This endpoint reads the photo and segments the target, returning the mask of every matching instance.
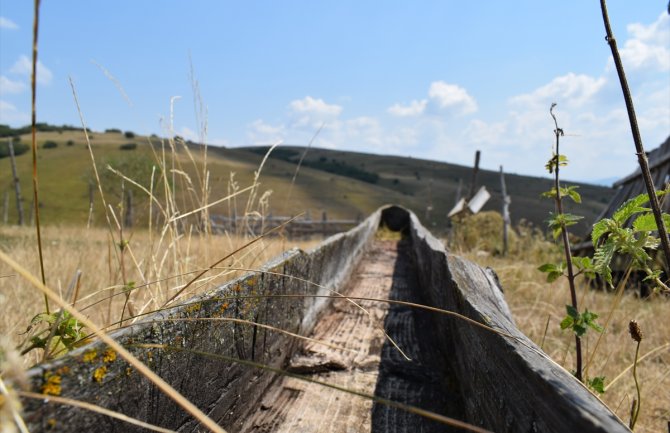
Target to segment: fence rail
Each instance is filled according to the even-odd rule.
[[[254,217],[250,216],[244,217],[230,217],[223,215],[210,215],[212,229],[216,232],[235,232],[240,231],[260,234],[269,228],[281,225],[286,223],[285,229],[281,233],[290,237],[299,237],[315,235],[322,235],[327,236],[349,230],[362,222],[362,218],[354,219],[328,219],[325,212],[320,220],[315,220],[308,217],[303,217],[297,218],[287,224],[292,218],[291,216],[280,216]]]

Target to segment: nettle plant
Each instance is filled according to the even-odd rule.
[[[554,187],[541,195],[555,201],[556,213],[551,213],[548,222],[549,227],[552,231],[554,239],[561,237],[564,251],[565,260],[558,264],[552,263],[544,264],[537,269],[547,273],[547,281],[552,282],[563,276],[567,277],[570,289],[571,304],[566,305],[566,315],[560,325],[562,329],[571,329],[575,336],[576,367],[575,374],[578,380],[583,381],[582,372],[583,359],[581,345],[581,339],[589,328],[601,333],[603,328],[595,322],[599,315],[586,309],[582,312],[579,311],[575,285],[575,280],[578,275],[582,274],[588,278],[595,276],[596,270],[593,260],[587,257],[572,257],[569,238],[568,227],[577,223],[583,217],[564,212],[563,207],[563,198],[569,198],[576,203],[581,203],[581,197],[577,191],[577,186],[561,187],[559,173],[561,167],[567,166],[568,160],[565,155],[561,155],[559,150],[560,138],[565,133],[559,126],[553,111],[557,103],[552,103],[550,110],[554,123],[555,144],[551,158],[545,166],[549,173],[554,175]],[[602,382],[601,378],[596,378]]]
[[[571,304],[566,305],[566,315],[560,324],[561,329],[569,329],[575,334],[576,360],[575,376],[582,382],[582,362],[581,339],[589,329],[602,333],[604,328],[596,322],[598,315],[587,308],[582,312],[578,309],[575,285],[575,277],[582,275],[589,280],[599,276],[612,288],[613,282],[611,265],[615,256],[627,258],[629,269],[646,273],[644,280],[653,285],[656,292],[662,291],[670,292],[670,288],[662,279],[663,271],[653,266],[654,259],[650,253],[658,249],[660,242],[656,220],[652,209],[645,206],[651,201],[649,195],[644,193],[627,201],[609,218],[604,218],[593,225],[591,237],[594,248],[594,257],[572,257],[567,227],[577,223],[583,217],[563,212],[563,199],[568,198],[579,204],[581,199],[576,186],[560,186],[559,170],[568,164],[567,156],[559,154],[559,142],[564,133],[559,127],[553,110],[557,104],[551,104],[550,112],[555,124],[555,147],[552,156],[545,168],[554,176],[554,187],[541,195],[556,201],[556,212],[551,214],[548,223],[555,239],[562,238],[564,250],[565,260],[559,263],[547,263],[537,268],[542,272],[547,273],[547,281],[552,282],[563,276],[569,280]],[[597,392],[604,392],[604,377],[600,376],[590,379],[586,379],[586,383]],[[670,193],[670,185],[664,190],[655,193],[659,199]],[[662,218],[666,225],[670,225],[670,215],[663,213]]]
[[[592,263],[592,271],[599,274],[611,287],[613,283],[612,278],[611,263],[616,254],[630,258],[630,269],[644,272],[646,276],[643,281],[646,281],[653,285],[655,292],[665,291],[670,293],[670,288],[661,278],[663,273],[661,269],[655,269],[651,266],[654,261],[649,252],[658,250],[660,243],[657,224],[651,208],[646,207],[650,200],[649,195],[644,193],[626,202],[613,214],[612,218],[605,218],[594,224],[591,236],[595,251]],[[661,198],[670,192],[670,185],[664,190],[656,192],[657,198]],[[670,215],[662,213],[662,218],[667,227],[670,223]]]

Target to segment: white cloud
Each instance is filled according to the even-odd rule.
[[[3,75],[0,78],[0,94],[16,94],[20,93],[24,91],[26,87],[25,83],[18,81],[14,81]]]
[[[30,77],[32,73],[32,62],[27,56],[22,55],[15,63],[9,71],[15,74]],[[51,82],[53,75],[51,71],[38,60],[37,67],[37,82],[40,84],[47,85]]]
[[[251,143],[260,144],[264,144],[273,143],[284,139],[285,131],[286,127],[282,124],[274,126],[259,119],[257,119],[248,125],[248,138]]]
[[[304,97],[306,98],[290,102],[289,107],[294,113],[308,113],[336,117],[342,112],[342,107],[338,105],[326,103],[323,99],[316,99],[309,96]]]
[[[288,105],[292,122],[291,126],[294,128],[302,128],[304,127],[312,129],[312,133],[323,124],[328,124],[334,122],[344,109],[339,105],[326,103],[323,99],[317,99],[307,95],[305,98],[291,101]]]
[[[10,103],[6,101],[0,100],[0,123],[4,124],[17,125],[23,125],[30,121],[30,117],[27,113],[23,113],[18,110],[15,106]]]
[[[387,109],[388,113],[395,116],[400,117],[414,117],[423,114],[425,110],[428,102],[425,98],[421,100],[413,100],[409,105],[404,105],[397,103]]]
[[[471,121],[463,133],[474,143],[487,143],[492,144],[500,142],[507,131],[507,122],[504,121],[500,122],[488,123],[478,119],[476,119]]]
[[[621,55],[624,66],[634,69],[652,69],[662,71],[670,71],[670,51],[668,42],[670,41],[670,15],[664,12],[659,17],[655,22],[647,26],[639,23],[630,24],[627,28],[631,38],[627,40],[624,45],[620,50]]]
[[[18,29],[20,27],[18,25],[9,19],[4,17],[0,16],[0,27],[1,29],[14,30]]]
[[[460,113],[465,114],[473,113],[477,111],[477,104],[474,98],[463,88],[457,85],[451,84],[441,81],[437,81],[430,84],[429,96],[439,107],[444,109],[449,108],[457,109]]]
[[[606,83],[605,77],[595,78],[588,75],[569,73],[566,75],[557,77],[547,84],[537,89],[530,93],[513,97],[509,100],[513,105],[544,106],[549,107],[552,102],[568,104],[573,107],[580,107],[591,101],[594,96],[601,90]]]

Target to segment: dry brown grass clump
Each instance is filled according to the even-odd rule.
[[[618,298],[615,294],[589,289],[585,283],[578,286],[579,306],[599,314],[598,323],[608,325],[598,345],[599,334],[591,330],[582,338],[585,355],[585,376],[591,379],[604,375],[606,392],[599,397],[628,425],[630,410],[636,391],[632,370],[636,346],[629,333],[628,326],[630,320],[637,320],[644,333],[637,370],[642,390],[642,404],[635,432],[665,432],[670,414],[670,363],[670,328],[663,323],[670,314],[670,300],[661,296],[646,300],[639,299],[634,293],[626,292]],[[515,238],[516,246],[511,248],[512,253],[506,257],[498,256],[495,244],[477,241],[474,234],[470,244],[481,247],[467,250],[460,248],[461,253],[482,265],[492,267],[497,273],[505,290],[505,295],[518,327],[556,361],[569,371],[574,370],[574,337],[570,332],[561,330],[559,325],[566,313],[565,305],[570,303],[567,279],[562,278],[552,284],[546,283],[546,275],[538,271],[537,267],[546,262],[558,262],[561,258],[559,249],[536,233],[523,229]],[[497,231],[501,232],[502,218],[488,218],[484,215],[473,221],[486,220],[482,227],[494,227],[499,220]],[[485,251],[482,246],[491,248]]]
[[[184,234],[166,244],[161,243],[159,234],[151,234],[145,230],[127,234],[128,243],[124,250],[124,272],[120,267],[114,246],[109,242],[109,231],[103,228],[45,227],[42,233],[47,285],[60,293],[63,299],[76,302],[76,306],[99,326],[118,326],[126,299],[123,289],[132,283],[133,288],[124,312],[125,319],[159,309],[169,298],[195,276],[195,272],[206,268],[219,259],[244,245],[249,239],[240,236],[218,235],[205,236]],[[14,346],[26,347],[28,338],[35,332],[25,333],[32,317],[45,310],[43,295],[4,264],[0,262],[0,305],[5,313],[0,316],[0,335],[8,337]],[[244,273],[244,269],[257,269],[264,263],[295,244],[282,238],[266,238],[244,249],[201,278],[180,296],[185,297],[217,286]],[[34,227],[0,226],[0,248],[34,274],[39,275],[39,268]],[[38,360],[39,351],[34,351],[24,359],[27,366]],[[77,271],[81,271],[78,294],[72,283]],[[316,241],[306,241],[296,244],[304,249],[310,248]]]

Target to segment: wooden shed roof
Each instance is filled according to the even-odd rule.
[[[616,210],[626,201],[639,195],[646,192],[646,188],[639,167],[633,173],[613,183],[613,188],[618,189],[608,205],[598,217],[596,221],[606,218],[611,218]],[[647,152],[648,161],[652,179],[657,190],[663,189],[670,180],[670,135],[660,146],[651,151]],[[583,252],[593,248],[590,238],[572,247],[574,252]],[[670,199],[666,199],[661,202],[662,211],[670,214]]]
[[[638,167],[634,172],[614,183],[613,186],[617,191],[605,210],[601,214],[598,219],[607,218],[611,217],[618,208],[626,201],[647,191],[642,178],[640,169]],[[668,137],[665,142],[655,149],[647,153],[650,171],[656,190],[663,189],[666,183],[670,181],[670,137]],[[667,213],[670,209],[670,200],[663,200],[663,210]]]

